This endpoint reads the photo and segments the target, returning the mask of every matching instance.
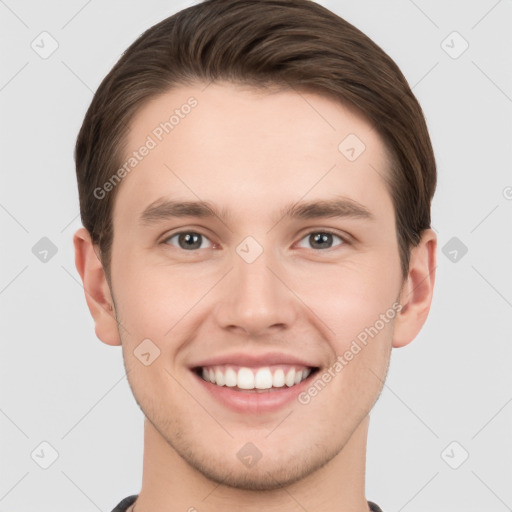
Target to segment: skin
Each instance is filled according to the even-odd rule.
[[[429,313],[435,278],[437,238],[431,229],[424,231],[420,244],[412,250],[408,276],[402,280],[392,201],[383,178],[388,169],[386,149],[379,135],[359,113],[317,93],[286,90],[265,92],[226,83],[177,87],[145,105],[135,116],[127,142],[127,153],[141,146],[155,127],[194,95],[199,104],[120,183],[113,213],[112,289],[107,282],[96,248],[83,227],[74,234],[75,258],[98,339],[109,345],[121,345],[129,384],[145,417],[143,483],[135,508],[136,512],[185,511],[277,511],[311,510],[361,512],[368,510],[364,490],[366,446],[370,411],[377,400],[386,377],[391,349],[408,345],[420,331]],[[277,349],[310,360],[325,371],[362,331],[376,322],[398,299],[403,309],[306,405],[293,401],[276,412],[257,415],[235,413],[210,397],[188,367],[203,358],[239,351],[258,353]],[[335,196],[347,197],[365,206],[374,216],[373,220],[346,217],[305,220],[280,217],[282,206],[300,201],[331,199]],[[208,200],[224,214],[213,218],[172,218],[144,228],[138,220],[143,210],[160,197],[184,200]],[[351,132],[365,142],[366,150],[352,163],[338,149],[338,144]],[[132,352],[147,337],[160,349],[161,354],[147,367]],[[263,247],[263,253],[250,265],[235,250],[250,235]],[[263,454],[257,464],[247,469],[236,454],[249,441]],[[204,235],[200,249],[184,249],[175,234],[185,231]],[[334,232],[329,248],[319,248],[309,235],[327,230]]]

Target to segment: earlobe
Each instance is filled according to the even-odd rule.
[[[75,265],[82,280],[87,304],[95,323],[95,332],[97,337],[103,342],[110,345],[121,345],[121,341],[114,310],[114,305],[110,290],[102,264],[97,255],[89,233],[86,229],[82,227],[75,232],[73,239],[75,254]]]
[[[435,272],[437,265],[437,237],[434,231],[430,228],[422,232],[420,243],[411,250],[409,272],[400,294],[400,301],[402,308],[396,318],[393,339],[393,348],[403,347],[408,344],[417,336],[427,319],[431,304],[435,280]]]

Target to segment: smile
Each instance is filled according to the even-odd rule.
[[[200,367],[196,369],[196,373],[205,381],[221,387],[226,386],[238,391],[267,392],[281,388],[288,387],[292,387],[299,384],[307,378],[316,368],[303,366],[281,365],[264,366],[257,368],[242,367],[230,365],[215,365],[217,366]]]

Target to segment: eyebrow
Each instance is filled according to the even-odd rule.
[[[374,214],[361,204],[351,199],[343,197],[326,200],[316,200],[305,202],[291,203],[282,208],[279,213],[281,219],[285,217],[300,219],[333,218],[342,218],[346,217],[370,220],[375,220]],[[213,203],[206,201],[179,201],[161,198],[153,202],[142,212],[139,221],[142,225],[149,225],[173,218],[190,217],[205,218],[216,217],[227,220],[233,218],[225,208],[218,210]]]

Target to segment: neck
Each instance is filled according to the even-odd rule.
[[[369,510],[365,495],[365,475],[366,449],[369,421],[369,416],[365,416],[341,451],[325,465],[315,472],[292,484],[275,490],[265,491],[244,490],[225,486],[212,481],[185,462],[157,431],[149,420],[145,419],[144,434],[144,451],[142,487],[135,505],[135,512],[172,512],[176,511],[205,512],[237,512],[241,510],[245,512],[259,512],[263,509],[270,512],[291,512],[309,510],[321,510],[325,512],[365,512]]]

